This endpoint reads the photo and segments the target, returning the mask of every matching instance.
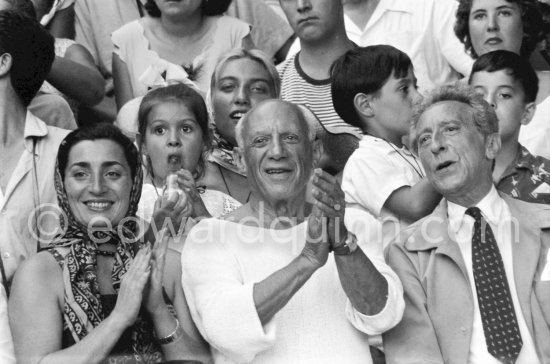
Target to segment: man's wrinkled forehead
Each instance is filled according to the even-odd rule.
[[[431,125],[441,124],[451,122],[466,124],[473,124],[473,109],[468,104],[457,101],[441,101],[433,104],[426,108],[420,116],[418,123],[416,127],[417,131],[421,132],[424,127]]]
[[[307,140],[308,132],[308,128],[302,113],[297,106],[288,102],[279,100],[266,100],[259,104],[251,110],[249,112],[247,130],[252,130],[251,126],[253,125],[257,126],[261,124],[267,129],[271,129],[275,125],[283,125],[290,130],[299,131]]]

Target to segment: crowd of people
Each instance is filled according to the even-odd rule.
[[[0,0],[0,363],[343,363],[550,364],[550,1],[539,0]]]

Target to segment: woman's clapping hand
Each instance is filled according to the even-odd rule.
[[[169,236],[164,230],[160,235],[161,237],[154,245],[150,261],[151,271],[147,285],[145,286],[144,295],[144,306],[150,313],[154,313],[165,307],[165,304],[162,291],[164,270]]]
[[[115,307],[112,314],[119,318],[125,327],[131,326],[135,321],[140,309],[142,301],[144,289],[149,279],[151,273],[150,262],[152,254],[150,246],[146,246],[137,253],[128,270],[123,276]]]

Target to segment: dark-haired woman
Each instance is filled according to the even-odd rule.
[[[150,87],[157,86],[167,79],[192,80],[200,91],[207,92],[212,71],[220,55],[230,49],[243,46],[248,48],[252,47],[249,25],[237,19],[222,15],[232,1],[225,0],[183,0],[179,1],[159,0],[148,0],[145,7],[149,15],[125,25],[111,35],[115,48],[113,55],[113,75],[117,105],[119,109],[132,98],[144,95]]]
[[[58,155],[55,182],[61,214],[63,232],[54,239],[47,249],[32,257],[19,268],[13,283],[9,306],[10,323],[18,363],[155,363],[167,360],[198,359],[209,362],[208,348],[192,323],[180,283],[181,271],[179,260],[166,253],[168,239],[159,237],[152,250],[149,245],[139,246],[136,237],[138,233],[135,215],[142,188],[142,172],[139,154],[132,142],[111,124],[98,124],[94,127],[77,130],[69,134],[61,144]]]

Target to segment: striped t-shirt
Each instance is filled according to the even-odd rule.
[[[282,83],[281,99],[297,104],[303,104],[307,106],[314,112],[321,122],[329,131],[334,133],[343,132],[349,132],[350,128],[355,129],[354,131],[361,135],[361,130],[346,123],[340,118],[333,107],[331,91],[331,84],[330,79],[318,80],[313,79],[306,74],[301,68],[299,64],[298,58],[299,52],[282,63],[277,67]]]

